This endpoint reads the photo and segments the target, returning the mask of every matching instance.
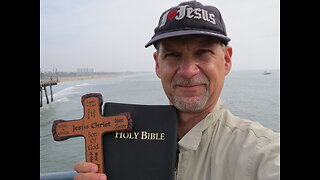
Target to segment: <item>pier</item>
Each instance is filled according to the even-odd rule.
[[[45,77],[44,75],[45,74],[40,71],[40,106],[41,108],[43,106],[42,101],[43,95],[42,93],[44,89],[47,104],[49,104],[49,100],[47,90],[48,85],[50,89],[51,101],[52,103],[53,101],[52,86],[55,85],[56,85],[60,82],[59,81],[57,74],[57,70],[54,76],[53,72],[49,77]]]

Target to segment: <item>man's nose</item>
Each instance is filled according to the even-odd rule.
[[[182,59],[178,70],[178,74],[183,77],[186,78],[192,78],[192,77],[200,72],[200,70],[197,62],[192,59]]]

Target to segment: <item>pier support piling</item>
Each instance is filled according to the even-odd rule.
[[[40,107],[42,107],[42,87],[40,85]]]
[[[49,103],[49,102],[47,94],[46,86],[44,86],[44,88],[46,99],[48,105]]]
[[[53,102],[52,87],[52,85],[50,85],[50,92],[51,98],[51,102]]]

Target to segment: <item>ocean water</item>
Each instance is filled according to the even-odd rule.
[[[103,97],[104,102],[114,102],[136,104],[146,104],[150,105],[161,104],[168,104],[168,101],[162,89],[160,81],[154,73],[140,73],[127,76],[101,79],[66,82],[59,83],[58,85],[52,86],[54,101],[47,104],[44,96],[43,101],[43,106],[40,110],[40,172],[44,173],[64,171],[72,171],[74,162],[85,161],[84,138],[81,137],[71,138],[67,140],[58,142],[53,140],[51,130],[53,121],[58,119],[69,120],[81,119],[83,115],[83,108],[81,102],[81,96],[88,93],[101,93]],[[277,132],[280,132],[280,115],[279,70],[272,70],[270,75],[262,75],[263,71],[254,70],[250,71],[233,71],[227,76],[221,98],[225,108],[230,110],[233,114],[242,118],[260,122],[263,125]]]

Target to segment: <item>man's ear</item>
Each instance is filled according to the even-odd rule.
[[[158,52],[157,51],[153,53],[153,57],[155,61],[155,70],[158,77],[160,78],[159,66],[158,57]]]
[[[231,56],[232,58],[233,51],[231,46],[226,46],[225,49],[226,47],[225,52],[225,75],[226,75],[231,71],[232,63]]]

